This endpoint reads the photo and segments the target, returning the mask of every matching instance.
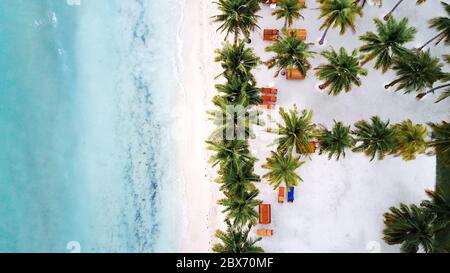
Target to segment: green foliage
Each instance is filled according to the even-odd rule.
[[[233,170],[237,172],[242,172],[243,167],[248,166],[252,166],[257,159],[250,155],[249,147],[248,142],[243,140],[224,140],[220,142],[207,141],[207,144],[209,144],[208,149],[215,153],[209,160],[209,161],[213,167],[219,165],[221,169],[228,169]]]
[[[422,201],[421,205],[427,208],[436,214],[436,224],[438,228],[442,228],[446,227],[450,225],[450,193],[445,193],[442,189],[442,187],[437,186],[435,191],[426,190],[427,195],[432,199],[430,200],[426,200]]]
[[[266,63],[269,69],[277,67],[275,75],[276,78],[283,69],[292,68],[299,69],[304,76],[311,67],[309,60],[311,58],[315,55],[315,52],[311,51],[310,48],[313,44],[311,43],[306,43],[298,39],[295,35],[295,33],[291,33],[289,36],[285,29],[284,32],[284,36],[280,38],[272,45],[266,48],[266,51],[275,53],[275,56],[270,59]]]
[[[396,151],[395,142],[395,130],[389,125],[389,121],[384,122],[377,116],[372,117],[370,122],[363,120],[360,121],[355,124],[356,130],[353,131],[357,142],[357,146],[352,151],[359,152],[364,152],[367,156],[371,158],[371,162],[376,157],[381,161],[386,155],[391,154]]]
[[[355,0],[327,0],[321,2],[320,6],[321,14],[318,19],[325,18],[325,20],[319,29],[326,29],[319,43],[319,44],[323,44],[326,35],[329,28],[331,27],[335,28],[339,27],[341,36],[345,33],[347,28],[350,28],[355,33],[355,20],[357,15],[362,16],[363,14],[361,7],[355,3]]]
[[[283,153],[292,153],[293,149],[295,148],[296,153],[303,154],[308,154],[312,152],[311,142],[317,134],[316,129],[316,125],[312,123],[312,118],[313,114],[312,111],[303,110],[300,116],[298,113],[297,106],[294,105],[293,109],[289,110],[289,113],[285,112],[284,108],[280,106],[279,114],[283,120],[284,124],[276,122],[277,128],[269,128],[267,132],[275,133],[281,136],[275,141],[277,145],[277,150]]]
[[[257,159],[252,156],[249,149],[248,139],[254,137],[252,126],[257,125],[262,125],[258,110],[254,110],[254,106],[262,102],[260,88],[256,88],[256,82],[251,70],[261,63],[260,58],[255,55],[252,48],[246,48],[244,41],[239,42],[238,36],[241,32],[247,39],[252,30],[257,27],[256,23],[260,2],[255,0],[220,0],[216,3],[223,14],[214,17],[215,22],[222,22],[219,30],[234,34],[234,44],[226,43],[222,50],[216,50],[215,62],[220,62],[223,72],[215,78],[223,76],[227,82],[215,86],[219,94],[212,99],[216,109],[208,112],[209,118],[216,126],[207,143],[209,149],[213,153],[208,162],[214,167],[218,167],[219,177],[214,181],[220,184],[220,189],[226,197],[217,201],[218,204],[226,207],[222,212],[226,214],[227,232],[216,230],[216,237],[222,242],[213,245],[212,251],[222,253],[261,253],[263,249],[255,245],[262,238],[254,239],[249,238],[250,229],[257,223],[258,213],[254,208],[262,202],[256,198],[259,192],[253,184],[260,181],[260,177],[254,173],[254,165]]]
[[[213,245],[212,250],[218,253],[262,253],[265,251],[260,247],[256,246],[256,243],[261,240],[261,238],[253,239],[249,238],[249,234],[251,229],[251,225],[247,228],[243,228],[242,226],[237,226],[233,225],[228,221],[226,221],[227,227],[227,231],[225,232],[217,230],[215,235],[222,242]]]
[[[256,87],[253,83],[250,77],[233,77],[228,79],[226,83],[222,84],[216,84],[216,88],[219,93],[223,96],[228,104],[237,105],[242,105],[245,107],[251,105],[258,105],[262,103],[261,93],[261,89]]]
[[[210,136],[210,140],[217,141],[225,139],[236,139],[243,140],[256,137],[252,129],[254,126],[263,125],[262,121],[259,117],[261,113],[257,110],[252,110],[251,108],[247,108],[242,104],[237,103],[236,105],[230,104],[225,97],[217,96],[213,98],[213,103],[218,109],[206,112],[209,116],[209,120],[213,122],[216,126],[213,132]]]
[[[263,202],[256,199],[259,192],[257,189],[253,189],[249,191],[243,191],[240,195],[236,195],[229,192],[224,192],[226,198],[218,200],[217,204],[225,207],[225,209],[221,212],[226,213],[226,220],[233,220],[233,225],[245,225],[247,224],[256,225],[258,220],[258,213],[255,208],[257,206]]]
[[[223,193],[224,192],[228,193],[233,196],[241,196],[243,192],[247,192],[256,189],[254,183],[260,182],[260,177],[254,173],[253,166],[244,165],[240,171],[236,171],[232,169],[222,169],[218,171],[219,176],[216,180],[217,183],[221,184],[220,189]]]
[[[392,18],[385,23],[378,19],[373,19],[378,33],[368,32],[360,37],[360,40],[364,42],[364,44],[360,49],[360,51],[367,54],[362,63],[363,65],[371,60],[375,59],[375,63],[374,67],[381,70],[384,73],[390,68],[393,62],[393,58],[396,56],[401,57],[408,53],[407,49],[404,48],[403,45],[413,40],[417,30],[413,27],[409,27],[407,18],[397,21]]]
[[[260,17],[256,14],[260,9],[260,4],[261,4],[259,0],[219,0],[214,2],[218,7],[220,14],[212,17],[214,22],[222,24],[218,27],[218,31],[226,33],[225,39],[227,39],[230,34],[234,34],[234,44],[236,44],[238,40],[239,35],[242,34],[246,38],[250,37],[250,32],[254,31],[258,27],[257,22]]]
[[[349,55],[345,48],[341,47],[337,53],[334,49],[328,51],[324,51],[320,54],[328,60],[328,64],[322,64],[316,68],[316,76],[321,80],[326,81],[318,88],[322,89],[329,88],[328,94],[336,96],[342,91],[349,92],[353,85],[361,86],[361,81],[360,76],[367,76],[367,70],[358,65],[361,58],[357,50],[355,50]]]
[[[267,159],[267,163],[261,167],[270,171],[262,177],[268,179],[270,185],[274,185],[274,189],[279,188],[280,184],[284,182],[287,188],[298,185],[299,181],[303,181],[301,177],[295,172],[304,162],[300,161],[298,157],[293,157],[292,154],[284,154],[280,152],[271,152],[271,157]]]
[[[224,76],[228,79],[239,79],[243,81],[249,79],[254,83],[255,81],[253,76],[251,72],[257,65],[261,63],[260,58],[255,55],[252,48],[246,48],[244,41],[235,45],[228,43],[226,43],[222,50],[215,50],[216,56],[215,61],[220,62],[222,67],[224,71],[216,77]]]
[[[423,125],[417,124],[418,125],[413,124],[411,120],[407,120],[394,126],[395,132],[396,144],[396,148],[400,156],[405,160],[412,160],[416,159],[416,154],[424,154],[428,146],[426,139],[427,133],[427,127]]]
[[[446,155],[437,153],[436,156],[436,186],[435,190],[436,194],[442,195],[441,199],[446,201],[434,201],[436,202],[449,204],[447,203],[450,198],[450,159],[449,154]],[[436,245],[435,249],[437,252],[441,252],[450,253],[450,225],[447,225],[445,228],[438,230],[435,236],[435,241]],[[448,219],[448,216],[441,215],[437,212],[438,221],[444,223],[443,219]],[[442,214],[445,210],[441,210]]]
[[[446,17],[436,17],[430,20],[429,24],[430,28],[432,28],[436,29],[439,33],[436,44],[438,44],[442,41],[444,41],[445,45],[450,45],[450,4],[443,2],[441,2],[447,15]]]
[[[334,125],[331,131],[323,127],[319,132],[318,138],[319,144],[319,154],[328,153],[328,160],[335,156],[337,161],[341,157],[345,157],[345,150],[353,148],[355,144],[355,141],[351,134],[350,126],[345,126],[342,122],[338,122],[334,121]]]
[[[273,15],[278,19],[284,18],[285,19],[285,23],[284,27],[290,27],[293,23],[294,20],[304,17],[300,13],[302,9],[306,8],[305,6],[301,4],[298,0],[278,0],[277,2],[277,6],[275,10],[272,14]]]
[[[394,86],[397,86],[395,91],[403,90],[406,93],[423,91],[424,89],[432,87],[434,83],[442,79],[446,76],[442,71],[442,65],[438,59],[440,58],[432,57],[429,51],[424,52],[417,52],[417,54],[411,52],[402,56],[396,56],[394,60],[393,70],[396,72],[397,78],[384,87],[387,89]]]
[[[427,253],[433,251],[433,236],[435,232],[433,224],[436,218],[435,214],[427,208],[419,207],[415,205],[406,206],[405,204],[400,204],[400,208],[391,207],[389,212],[385,213],[384,216],[385,229],[383,231],[384,236],[383,238],[386,243],[390,245],[401,244],[401,251],[407,253],[416,253],[421,248]]]
[[[447,159],[447,163],[450,164],[450,123],[449,123],[445,121],[441,121],[443,122],[439,124],[432,123],[428,123],[432,130],[432,141],[428,143],[432,147],[434,147],[436,153],[441,155],[445,158]]]

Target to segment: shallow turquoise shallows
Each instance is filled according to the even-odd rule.
[[[178,251],[179,243],[181,184],[177,173],[176,152],[171,127],[174,120],[170,105],[175,105],[179,84],[176,79],[178,59],[177,29],[181,15],[182,0],[155,1],[151,0],[81,0],[79,5],[69,5],[66,0],[1,0],[0,8],[0,252],[149,252]]]

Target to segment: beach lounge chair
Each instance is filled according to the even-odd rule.
[[[262,93],[265,95],[277,95],[277,89],[275,88],[262,88]]]
[[[292,203],[294,200],[294,187],[290,187],[288,194],[288,202]]]
[[[289,36],[293,34],[294,32],[297,39],[304,41],[305,39],[306,41],[307,33],[306,29],[290,29],[289,28],[288,33]]]
[[[267,109],[274,109],[275,105],[273,104],[268,104],[265,103],[261,104],[261,106]]]
[[[285,187],[279,187],[278,194],[278,203],[284,203],[285,197]]]
[[[271,222],[271,205],[269,204],[260,204],[259,207],[259,223],[262,224],[270,224]]]
[[[299,69],[295,69],[291,68],[286,70],[286,79],[289,80],[304,80],[305,78],[303,74],[301,73]]]
[[[271,229],[258,229],[256,233],[257,233],[258,236],[272,236],[273,234],[273,230]]]
[[[277,29],[264,29],[263,34],[263,40],[266,41],[276,41],[278,39],[279,35],[279,30]]]
[[[316,152],[316,151],[318,147],[318,143],[315,141],[311,141],[310,144],[310,152],[311,154]]]
[[[277,101],[277,97],[275,96],[262,95],[261,98],[263,99],[264,103],[271,102],[275,102]]]

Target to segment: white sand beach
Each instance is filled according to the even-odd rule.
[[[207,121],[206,111],[211,108],[211,98],[215,95],[214,82],[214,76],[219,70],[217,66],[213,61],[215,49],[220,47],[221,40],[209,20],[214,7],[210,1],[199,0],[185,4],[183,23],[181,31],[183,68],[181,72],[181,79],[183,87],[182,97],[183,103],[183,136],[180,142],[181,165],[185,188],[185,198],[184,202],[186,214],[186,229],[183,233],[181,252],[210,252],[215,231],[222,223],[220,208],[216,205],[216,201],[220,196],[217,185],[212,182],[215,176],[215,171],[210,168],[207,162],[208,156],[205,141],[210,133],[212,126]]]
[[[416,160],[407,162],[390,156],[384,160],[371,162],[363,154],[348,152],[346,158],[339,161],[329,160],[326,155],[314,155],[300,168],[299,173],[304,182],[296,188],[296,201],[292,204],[277,204],[276,199],[277,194],[264,179],[257,187],[261,190],[260,199],[272,205],[272,224],[270,228],[274,229],[274,236],[263,239],[260,244],[268,252],[398,252],[398,248],[386,245],[382,240],[383,214],[391,206],[396,206],[401,202],[416,203],[425,198],[424,190],[433,188],[435,183],[435,158],[431,156],[419,156]],[[207,121],[206,110],[211,108],[211,97],[216,94],[214,87],[214,77],[220,70],[219,65],[213,62],[214,50],[222,45],[221,35],[215,33],[217,26],[211,23],[210,16],[217,14],[216,8],[210,1],[196,0],[186,5],[182,32],[183,46],[183,63],[182,80],[184,88],[182,99],[186,109],[184,138],[180,145],[183,177],[185,181],[185,203],[187,214],[187,225],[182,251],[193,252],[209,252],[214,239],[214,231],[223,225],[221,210],[215,203],[220,197],[217,185],[212,182],[217,175],[207,164],[208,155],[204,141],[211,130],[211,125]],[[330,127],[334,119],[348,124],[377,115],[394,123],[409,119],[416,123],[449,120],[449,101],[434,104],[435,95],[418,102],[413,94],[408,95],[390,90],[385,90],[383,86],[395,77],[392,71],[384,74],[371,68],[374,63],[368,63],[369,75],[363,79],[363,86],[334,97],[318,91],[319,81],[314,77],[312,69],[305,81],[286,81],[283,77],[273,78],[274,72],[261,65],[255,72],[259,87],[265,87],[272,81],[278,89],[278,105],[289,109],[295,104],[301,109],[312,109],[314,113],[313,122]],[[314,0],[307,0],[308,8],[303,11],[304,20],[295,21],[294,28],[307,28],[308,34],[307,41],[316,43],[312,49],[318,53],[332,46],[336,49],[343,46],[350,51],[361,46],[358,37],[367,31],[374,30],[373,18],[382,17],[391,7],[387,0],[383,8],[366,5],[363,17],[357,19],[357,32],[339,36],[337,29],[331,29],[323,47],[316,45],[321,35],[318,5]],[[429,1],[420,8],[411,3],[404,3],[395,13],[396,18],[408,17],[412,26],[416,27],[418,31],[414,42],[406,46],[414,48],[436,34],[427,28],[427,20],[443,13],[439,1]],[[262,41],[262,29],[267,28],[281,28],[284,22],[272,16],[270,7],[263,5],[260,13],[259,30],[252,35],[252,46],[257,54],[265,61],[271,57],[264,49],[270,43]],[[265,174],[261,167],[273,147],[267,147],[276,136],[261,132],[251,143],[253,151],[259,159],[256,170],[259,175]],[[432,55],[439,56],[448,52],[448,48],[440,45],[431,48]],[[314,68],[325,60],[319,54],[312,61]],[[277,118],[278,107],[270,113]]]

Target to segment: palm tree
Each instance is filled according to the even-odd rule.
[[[240,33],[241,35],[242,33],[247,40],[251,32],[258,28],[257,22],[260,17],[256,14],[260,9],[260,0],[219,0],[214,2],[218,7],[220,14],[212,17],[214,22],[221,24],[217,31],[226,32],[225,40],[227,39],[230,33],[234,35],[234,45],[237,45]]]
[[[215,62],[220,62],[222,67],[224,71],[216,77],[224,76],[228,79],[233,78],[238,78],[249,79],[253,82],[255,82],[254,78],[251,72],[251,70],[258,66],[261,62],[260,58],[255,55],[252,48],[246,48],[244,43],[242,42],[234,46],[229,43],[226,43],[222,50],[217,49],[215,52],[216,54]]]
[[[441,187],[436,187],[436,190],[434,191],[427,190],[426,193],[432,200],[426,200],[422,201],[421,205],[427,208],[436,214],[436,219],[435,224],[438,229],[444,228],[450,225],[450,197],[448,193],[445,193]]]
[[[353,50],[350,56],[344,47],[341,47],[338,53],[333,49],[328,51],[324,51],[320,54],[328,60],[328,64],[322,64],[314,69],[317,70],[316,75],[319,79],[325,81],[325,82],[318,87],[321,89],[329,88],[328,94],[336,96],[337,95],[344,90],[347,92],[351,91],[352,85],[361,86],[361,81],[360,76],[367,76],[367,70],[358,65],[361,58],[357,50]]]
[[[431,127],[432,131],[432,141],[429,142],[429,145],[435,149],[436,154],[440,154],[443,158],[447,158],[449,160],[446,162],[450,163],[450,123],[449,123],[445,121],[441,121],[443,122],[439,124],[431,123],[427,124]]]
[[[261,166],[262,168],[270,170],[267,174],[263,175],[263,178],[267,178],[270,184],[274,186],[274,190],[278,188],[283,181],[287,188],[298,185],[299,181],[303,181],[301,177],[295,172],[304,162],[300,161],[298,157],[293,157],[292,154],[284,154],[280,152],[271,152],[271,157],[267,159],[267,163]]]
[[[435,102],[436,103],[438,103],[450,97],[450,83],[445,83],[445,84],[434,87],[429,90],[425,92],[420,93],[415,97],[419,100],[423,98],[425,96],[432,93],[440,89],[448,88],[442,92],[442,93]]]
[[[327,0],[322,2],[320,6],[321,14],[318,19],[325,18],[325,22],[321,25],[320,30],[325,29],[324,33],[322,37],[319,42],[321,46],[324,42],[324,41],[329,29],[333,26],[333,28],[340,27],[340,34],[343,35],[348,27],[355,33],[355,21],[356,15],[362,16],[363,13],[361,7],[355,3],[355,0]]]
[[[266,51],[275,53],[276,55],[268,61],[266,63],[269,69],[277,66],[277,70],[275,74],[276,78],[282,70],[288,68],[292,68],[299,69],[304,76],[311,67],[311,63],[310,65],[309,59],[314,56],[315,52],[311,51],[310,48],[313,44],[311,43],[306,43],[298,39],[293,32],[288,35],[287,30],[282,30],[285,36],[280,38],[272,45],[266,48]]]
[[[257,206],[263,202],[256,199],[257,195],[259,194],[259,190],[255,189],[249,191],[243,191],[241,196],[236,196],[229,193],[225,193],[226,198],[217,201],[217,204],[226,207],[221,213],[226,213],[226,219],[229,220],[233,219],[233,225],[244,225],[248,224],[252,225],[256,225],[259,217],[258,213],[255,208]]]
[[[253,183],[260,182],[260,177],[253,173],[253,166],[246,165],[242,167],[240,172],[236,172],[235,170],[231,169],[222,169],[218,171],[219,177],[214,181],[221,184],[220,189],[222,191],[228,193],[233,196],[242,196],[244,192],[249,191],[256,189]]]
[[[328,159],[330,159],[335,155],[337,160],[339,160],[341,156],[345,158],[345,150],[354,147],[355,141],[351,134],[350,126],[345,126],[342,122],[338,122],[334,121],[334,125],[332,130],[330,131],[324,127],[320,130],[318,138],[319,146],[319,154],[328,153]]]
[[[225,84],[218,84],[215,86],[218,92],[221,93],[228,103],[233,105],[240,104],[245,106],[252,105],[258,105],[262,103],[261,93],[261,89],[256,87],[253,83],[251,77],[230,77]]]
[[[312,111],[303,110],[300,116],[298,113],[297,106],[294,105],[293,109],[289,110],[289,113],[285,112],[284,108],[280,107],[279,113],[284,122],[284,124],[276,122],[277,128],[269,128],[267,131],[271,133],[275,133],[281,136],[274,142],[277,144],[277,151],[285,153],[292,153],[293,149],[295,148],[296,153],[303,154],[308,154],[314,151],[310,143],[316,135],[316,125],[311,122],[313,116]]]
[[[403,90],[404,93],[419,92],[427,88],[431,88],[435,82],[441,80],[445,77],[445,73],[442,72],[442,65],[437,57],[431,57],[429,50],[424,52],[419,52],[415,54],[411,52],[400,57],[400,56],[395,57],[393,68],[396,72],[397,76],[395,80],[385,86],[386,89],[398,85],[395,91]]]
[[[404,0],[399,0],[394,6],[390,12],[384,16],[384,20],[387,21],[390,17],[391,19],[392,14],[398,7],[403,1]],[[416,0],[416,4],[420,5],[421,4],[426,2],[426,0]]]
[[[245,103],[241,101],[236,101],[235,104],[230,104],[226,98],[227,97],[217,96],[213,98],[213,102],[218,109],[206,112],[210,116],[209,120],[215,124],[215,128],[213,132],[210,136],[210,140],[217,141],[225,139],[230,140],[234,139],[245,140],[256,137],[253,131],[253,126],[260,126],[264,124],[260,118],[261,112],[247,107]]]
[[[377,33],[368,32],[359,38],[365,43],[360,49],[361,52],[368,53],[362,63],[364,65],[371,60],[376,59],[375,66],[376,69],[381,69],[384,74],[391,66],[394,56],[402,56],[406,54],[408,50],[403,47],[404,44],[413,40],[416,32],[416,28],[408,26],[408,19],[404,18],[399,21],[391,18],[385,23],[378,19],[373,19],[377,29]]]
[[[428,146],[426,139],[427,134],[427,130],[426,126],[420,124],[414,125],[411,120],[407,120],[394,126],[395,130],[396,146],[398,153],[402,158],[402,159],[407,161],[416,159],[416,154],[424,154]]]
[[[438,103],[444,100],[449,97],[450,97],[450,72],[445,72],[441,80],[444,83],[440,85],[434,87],[430,89],[425,92],[420,93],[415,97],[419,100],[426,96],[427,95],[433,93],[433,94],[438,90],[446,88],[434,103]],[[450,65],[450,55],[444,55],[443,57],[445,62]]]
[[[256,243],[262,239],[261,237],[254,239],[249,238],[249,234],[252,226],[248,226],[245,230],[242,226],[236,226],[232,225],[229,221],[226,221],[227,227],[227,231],[225,232],[217,230],[215,234],[216,237],[221,240],[221,243],[213,244],[212,251],[219,253],[262,253],[265,251],[260,247],[256,246]]]
[[[429,23],[430,27],[431,28],[435,28],[438,32],[438,34],[428,41],[422,46],[417,50],[421,50],[432,42],[436,40],[437,39],[436,45],[440,43],[443,40],[446,45],[450,45],[450,4],[444,3],[446,2],[441,2],[447,14],[447,17],[438,17],[431,19]]]
[[[216,153],[209,159],[210,164],[214,167],[220,164],[221,169],[231,169],[237,172],[241,173],[244,166],[252,166],[256,160],[250,153],[249,148],[248,142],[243,140],[225,140],[221,142],[206,141],[207,144],[209,144],[208,149]]]
[[[303,5],[297,0],[278,0],[277,3],[277,7],[273,13],[271,14],[274,15],[278,19],[284,18],[285,19],[284,28],[290,27],[295,19],[304,18],[301,14],[300,11],[306,7]]]
[[[389,121],[384,122],[377,116],[373,116],[375,117],[371,117],[371,123],[367,122],[369,121],[362,120],[356,123],[355,124],[356,130],[352,131],[358,144],[353,150],[355,152],[364,152],[366,156],[371,157],[371,161],[377,156],[378,160],[382,160],[386,154],[390,154],[396,151],[395,146],[395,133],[394,129],[389,126]]]
[[[421,246],[426,253],[433,251],[433,238],[435,231],[433,226],[436,216],[431,210],[422,207],[418,207],[415,205],[407,206],[401,203],[399,208],[391,207],[389,212],[385,213],[384,216],[385,229],[383,231],[384,236],[383,239],[387,244],[392,245],[401,244],[401,251],[408,253],[416,253]]]
[[[446,55],[443,55],[443,58],[446,63],[450,65],[450,54]]]

